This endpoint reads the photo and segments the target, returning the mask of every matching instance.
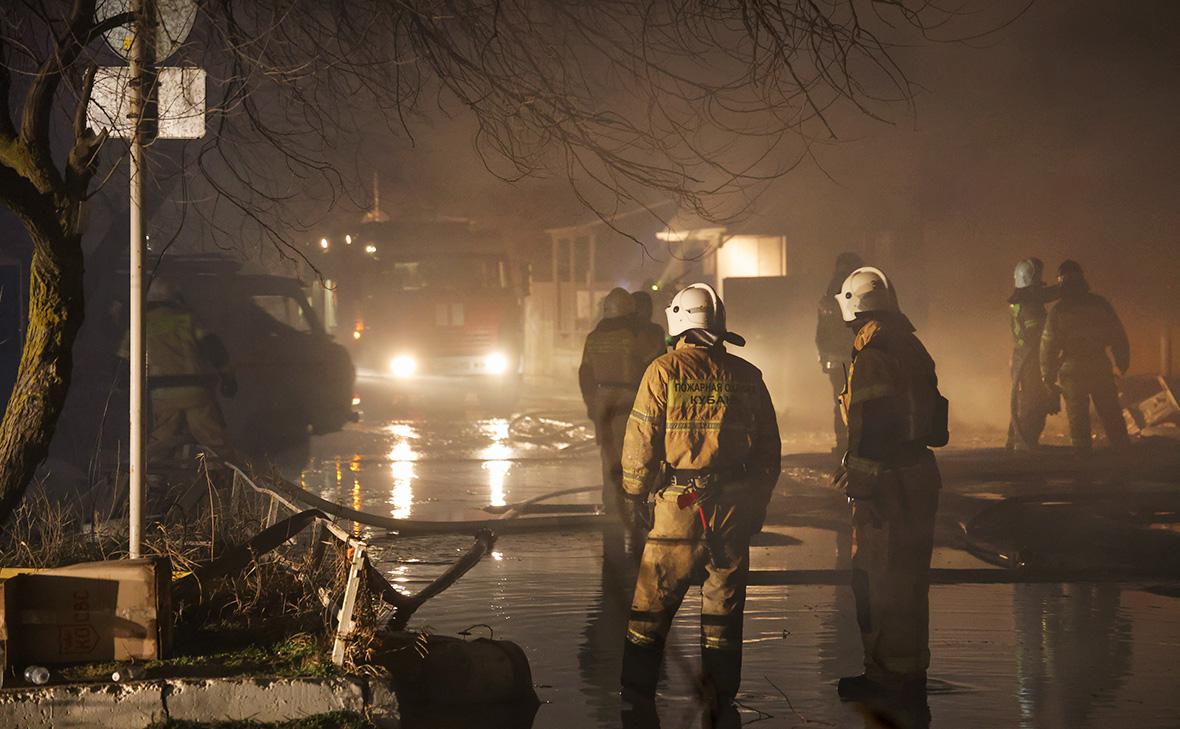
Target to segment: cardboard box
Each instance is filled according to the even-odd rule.
[[[111,661],[150,660],[168,656],[171,641],[170,563],[166,558],[86,563],[16,575],[0,584],[0,640],[4,641],[6,667]]]

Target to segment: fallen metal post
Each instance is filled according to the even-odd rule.
[[[268,510],[265,521],[265,525],[269,527],[273,525],[277,519],[279,505],[277,500],[272,494],[269,500]]]
[[[353,618],[357,597],[366,562],[366,545],[362,542],[357,542],[352,548],[352,557],[341,609],[339,614],[335,639],[332,650],[331,659],[335,665],[342,666],[344,662],[347,639],[355,627],[355,622]]]
[[[361,554],[362,573],[372,591],[395,611],[389,625],[395,630],[402,629],[420,606],[449,587],[477,564],[493,547],[496,537],[493,531],[486,529],[477,529],[474,543],[465,554],[432,582],[416,594],[408,595],[395,588],[367,558],[367,546],[331,520],[320,510],[314,509],[301,511],[294,502],[266,486],[256,484],[234,464],[225,463],[234,473],[234,477],[261,494],[270,496],[273,508],[281,507],[295,513],[287,522],[302,516],[315,516],[309,523],[312,530],[312,563],[318,566],[326,545],[319,532],[322,528],[353,551],[347,590],[353,587],[357,553]],[[251,559],[279,544],[260,535],[251,540],[257,544],[246,546]],[[295,531],[283,532],[292,535],[303,528],[304,524],[293,527]],[[265,531],[279,533],[279,526],[272,526]],[[338,625],[344,625],[343,608]],[[339,634],[336,642],[342,645]],[[333,657],[338,646],[334,644]],[[355,606],[355,589],[352,600]]]

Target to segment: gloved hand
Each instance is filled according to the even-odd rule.
[[[653,519],[651,509],[646,497],[626,494],[622,501],[622,516],[625,523],[632,528],[646,532],[653,527]]]
[[[238,391],[238,384],[235,376],[231,373],[225,373],[220,376],[219,389],[220,393],[223,397],[231,399],[235,397]]]

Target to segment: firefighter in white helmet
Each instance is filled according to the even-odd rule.
[[[852,502],[853,539],[852,584],[864,649],[864,674],[841,679],[838,688],[842,699],[859,700],[882,694],[924,692],[928,664],[928,594],[934,523],[941,485],[940,474],[930,446],[946,445],[946,402],[938,391],[934,362],[914,333],[914,327],[899,309],[896,292],[882,270],[864,266],[849,274],[836,298],[845,322],[856,332],[847,386],[841,398],[849,436],[848,450],[834,480]]]
[[[847,448],[847,430],[843,420],[839,397],[845,386],[847,369],[851,362],[851,356],[853,335],[843,320],[840,308],[835,299],[844,281],[850,273],[863,265],[860,256],[853,252],[843,252],[837,257],[833,274],[817,306],[817,321],[815,339],[819,361],[822,370],[828,377],[832,392],[835,442],[834,453],[842,454]]]
[[[725,712],[731,705],[740,684],[743,611],[749,564],[749,538],[761,530],[768,502],[780,471],[780,442],[774,410],[760,371],[750,363],[726,351],[725,343],[744,345],[744,339],[726,330],[724,305],[707,284],[695,284],[679,292],[665,311],[674,349],[656,359],[645,371],[629,418],[623,453],[623,484],[633,521],[646,521],[648,496],[655,495],[654,519],[642,557],[628,625],[622,673],[623,697],[642,702],[654,696],[664,642],[675,614],[694,576],[703,568],[706,574],[702,592],[701,638],[702,662],[715,712]]]
[[[1056,286],[1046,286],[1043,280],[1043,262],[1036,258],[1028,258],[1019,262],[1014,269],[1014,291],[1008,301],[1010,308],[1010,326],[1014,341],[1011,369],[1010,423],[1006,447],[1010,450],[1030,450],[1038,445],[1048,415],[1060,408],[1056,397],[1050,397],[1042,383],[1040,367],[1040,344],[1047,316],[1046,304],[1058,298],[1060,289]]]

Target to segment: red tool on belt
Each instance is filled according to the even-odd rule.
[[[682,510],[695,507],[705,533],[708,534],[710,530],[707,520],[702,507],[700,506],[698,493],[694,490],[689,490],[677,496],[677,505],[678,509]]]
[[[728,563],[725,559],[725,553],[721,546],[716,540],[716,534],[710,527],[702,506],[700,496],[697,490],[691,487],[676,497],[677,508],[682,510],[695,507],[696,511],[701,523],[706,546],[709,552],[710,560],[715,567],[720,569],[726,567]]]

